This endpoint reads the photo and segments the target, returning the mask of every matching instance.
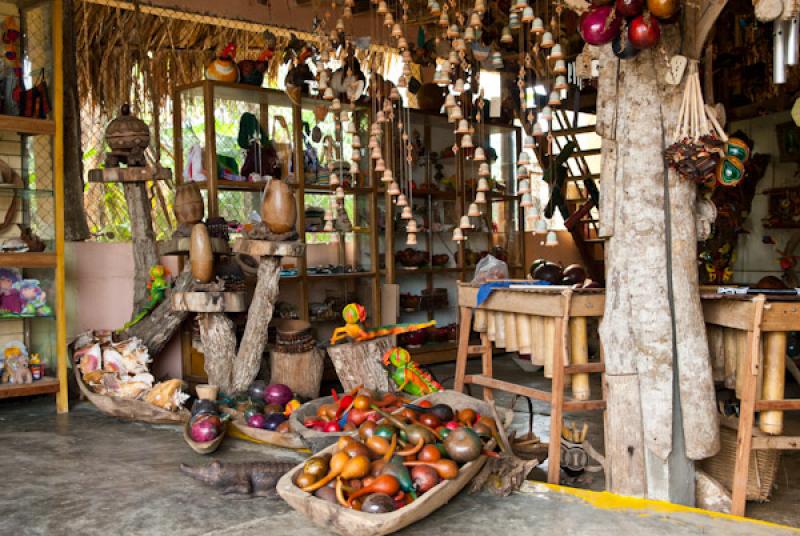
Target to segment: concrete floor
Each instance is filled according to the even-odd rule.
[[[103,416],[87,403],[76,404],[68,415],[56,416],[50,397],[0,403],[0,483],[0,534],[19,535],[164,535],[243,535],[272,533],[299,536],[326,534],[280,500],[227,498],[178,472],[179,463],[205,463],[210,459],[196,454],[186,446],[177,427],[134,424]],[[432,532],[469,535],[516,534],[602,535],[635,531],[653,536],[682,534],[772,535],[797,533],[788,528],[707,515],[696,511],[679,511],[651,506],[639,507],[608,501],[604,494],[588,494],[589,498],[532,483],[508,498],[461,494],[435,514],[401,532],[410,535],[428,535]],[[301,454],[228,439],[213,457],[228,461],[265,460],[302,460]],[[760,517],[798,525],[797,496],[783,484],[768,507],[782,505],[785,513]],[[496,375],[519,378],[519,371],[510,360],[497,360]],[[603,489],[602,473],[577,482],[584,488]],[[518,403],[515,424],[522,429],[528,425],[524,401]],[[535,432],[546,438],[548,418],[539,413],[535,420]],[[602,446],[602,430],[597,415],[591,430],[594,445]],[[450,365],[434,369],[440,380],[451,374]],[[509,399],[501,395],[498,402],[507,404]],[[536,405],[536,410],[544,414],[545,406]]]

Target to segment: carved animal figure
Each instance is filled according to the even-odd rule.
[[[397,347],[387,350],[383,357],[383,365],[389,372],[390,378],[396,383],[399,391],[404,391],[412,395],[421,396],[442,390],[442,386],[432,378],[430,374],[420,369],[416,362],[412,360],[408,351],[402,348]]]
[[[218,490],[224,494],[241,494],[265,497],[276,497],[275,487],[280,477],[292,468],[296,464],[288,462],[258,462],[224,463],[214,459],[210,464],[203,466],[180,465],[180,471]]]
[[[330,344],[333,345],[342,340],[349,338],[357,342],[367,341],[380,337],[414,331],[427,328],[435,325],[435,320],[424,323],[416,324],[400,324],[384,326],[372,329],[364,329],[360,324],[366,320],[366,310],[362,305],[354,303],[346,305],[342,312],[342,316],[346,323],[345,325],[335,329],[330,340]]]

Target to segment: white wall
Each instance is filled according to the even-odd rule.
[[[768,198],[763,192],[769,188],[800,185],[800,177],[795,176],[798,170],[798,164],[794,162],[784,163],[779,162],[779,155],[775,125],[792,120],[788,111],[782,113],[731,123],[726,130],[730,133],[741,130],[748,134],[755,142],[754,152],[771,154],[771,160],[764,177],[759,182],[752,206],[752,210],[744,226],[749,233],[740,235],[736,253],[737,257],[734,267],[734,281],[740,283],[754,283],[766,275],[781,276],[776,248],[782,249],[792,234],[800,231],[796,229],[783,230],[779,229],[764,229],[762,220],[767,214]],[[764,244],[761,239],[766,235],[771,236],[777,244]]]

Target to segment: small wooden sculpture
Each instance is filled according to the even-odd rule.
[[[275,496],[275,486],[280,477],[295,465],[290,462],[259,462],[225,463],[216,460],[205,466],[191,466],[184,464],[179,465],[181,472],[217,489],[224,494],[251,494],[257,496]]]
[[[237,82],[239,78],[239,70],[234,58],[236,51],[236,45],[233,43],[229,43],[206,68],[206,78],[210,80],[228,82]]]
[[[132,115],[129,104],[123,104],[119,116],[110,122],[106,129],[105,137],[111,151],[106,153],[105,164],[107,168],[118,168],[122,163],[130,167],[146,167],[145,153],[150,143],[150,134],[149,127],[141,120]]]
[[[387,351],[383,357],[383,365],[389,371],[390,377],[397,386],[399,391],[403,391],[415,396],[422,396],[442,390],[442,386],[432,378],[430,374],[420,369],[416,362],[413,361],[408,351],[399,347],[394,347]]]
[[[195,280],[201,283],[208,283],[212,281],[214,273],[214,269],[213,252],[209,233],[207,228],[203,223],[198,223],[193,227],[191,235],[190,252],[190,259],[192,275]]]

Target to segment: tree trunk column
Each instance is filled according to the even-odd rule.
[[[713,455],[718,448],[718,428],[709,355],[699,297],[696,261],[696,233],[694,225],[695,185],[680,180],[674,172],[665,173],[663,154],[678,114],[684,86],[669,86],[664,83],[665,64],[661,51],[644,51],[632,60],[619,61],[607,46],[601,49],[597,131],[603,139],[602,201],[603,229],[607,238],[607,289],[605,314],[600,330],[604,350],[608,393],[607,426],[607,479],[609,491],[688,504],[694,502],[694,479],[691,461]],[[665,28],[661,43],[667,51],[676,50],[678,42],[677,28]]]
[[[236,354],[236,337],[233,322],[223,313],[199,313],[199,327],[204,356],[204,364],[209,384],[218,386],[223,393],[234,393],[232,380]]]
[[[281,264],[281,258],[277,256],[267,256],[260,259],[257,277],[257,282],[252,301],[248,313],[247,322],[240,346],[232,378],[232,392],[242,391],[248,388],[257,375],[261,364],[261,360],[267,343],[268,327],[273,315],[274,305],[279,293],[279,287]]]
[[[134,264],[134,295],[132,316],[140,310],[147,301],[149,292],[147,288],[150,268],[159,262],[153,227],[150,203],[146,188],[146,182],[124,182],[123,187],[131,224]]]

